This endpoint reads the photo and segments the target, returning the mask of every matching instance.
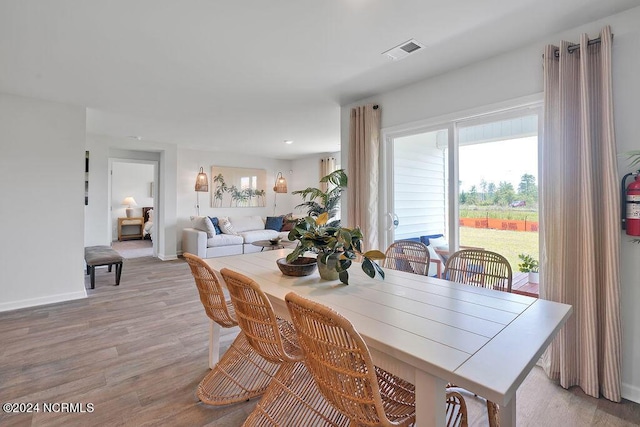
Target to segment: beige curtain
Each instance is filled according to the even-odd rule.
[[[568,54],[569,42],[563,42],[560,48],[547,45],[544,57],[544,76],[545,104],[540,185],[541,195],[541,297],[573,305],[573,315],[543,356],[543,366],[549,376],[566,388],[578,385],[589,395],[597,397],[601,394],[612,401],[620,401],[621,340],[619,274],[619,247],[620,235],[618,219],[619,200],[613,114],[611,60],[612,33],[607,26],[601,33],[601,43],[589,45],[588,35],[582,35],[579,49]]]
[[[371,104],[352,108],[350,118],[350,139],[348,165],[347,171],[348,179],[347,199],[348,203],[348,227],[359,226],[364,234],[364,250],[378,249],[378,165],[380,138],[380,123],[381,109]]]
[[[323,178],[336,170],[336,159],[332,157],[324,158],[320,159],[320,168],[319,172],[320,174],[319,179]],[[320,188],[323,192],[327,192],[329,188],[329,183],[320,182]]]

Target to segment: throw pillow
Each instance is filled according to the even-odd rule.
[[[209,218],[212,223],[215,230],[215,234],[222,234],[222,232],[219,226],[219,222],[217,217],[209,217]]]
[[[429,246],[432,246],[437,249],[448,247],[448,241],[443,237],[440,237],[436,238],[429,238]]]
[[[236,235],[236,233],[231,223],[228,218],[229,217],[221,217],[223,218],[219,218],[219,226],[223,234],[227,234]]]
[[[266,218],[265,229],[270,229],[272,230],[279,231],[282,229],[283,223],[284,218],[281,216],[277,216],[279,217],[268,217]]]
[[[206,217],[194,217],[192,220],[192,225],[195,229],[206,232],[208,238],[213,237],[216,233],[215,229],[210,219]]]
[[[295,226],[299,219],[295,219],[293,213],[291,212],[281,216],[283,216],[283,225],[281,230],[279,231],[285,231],[287,232],[292,230]]]
[[[283,222],[283,223],[282,227],[280,231],[291,231],[295,226],[297,222],[297,220],[293,219],[285,219]]]

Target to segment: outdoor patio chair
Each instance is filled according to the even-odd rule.
[[[428,275],[430,260],[429,250],[423,243],[406,240],[398,240],[390,245],[385,252],[385,258],[383,262],[383,268],[387,268],[422,275]]]
[[[262,395],[268,386],[279,365],[266,360],[250,346],[244,334],[241,330],[229,348],[212,369],[197,386],[197,396],[204,403],[211,405],[224,405],[244,401]],[[200,258],[188,253],[184,253],[184,257],[188,263],[195,281],[204,310],[208,317],[222,327],[229,328],[237,326],[234,309],[231,301],[226,299],[218,276],[214,270]]]
[[[448,259],[445,266],[444,277],[448,280],[460,283],[488,288],[507,292],[511,292],[512,280],[512,270],[510,265],[506,258],[500,254],[482,249],[462,249],[452,254]]]
[[[349,426],[349,420],[321,395],[303,361],[303,355],[299,346],[296,331],[288,321],[276,317],[270,302],[257,283],[244,275],[228,269],[220,271],[228,287],[236,312],[240,328],[244,331],[251,346],[266,359],[280,366],[265,393],[253,411],[244,422],[242,426]]]
[[[483,287],[506,292],[511,292],[512,284],[512,270],[510,265],[506,258],[498,253],[481,249],[464,249],[456,252],[449,257],[446,264],[444,274],[444,278],[456,282],[470,285]],[[498,405],[491,401],[487,400],[487,408],[490,427],[494,427],[498,426]]]
[[[327,306],[312,301],[291,292],[284,296],[304,354],[307,367],[315,379],[322,393],[337,408],[351,420],[351,425],[364,426],[407,426],[415,423],[415,389],[414,385],[374,365],[366,343],[347,319]],[[460,394],[454,391],[449,391],[446,398],[446,412],[447,426],[467,426],[466,402]]]

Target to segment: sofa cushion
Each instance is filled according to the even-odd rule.
[[[241,236],[229,234],[219,234],[207,239],[207,247],[216,247],[234,245],[243,245],[243,237]]]
[[[203,231],[207,233],[207,237],[210,238],[216,235],[216,231],[209,217],[203,216],[196,217],[192,217],[192,227],[199,231]]]
[[[230,217],[228,218],[236,234],[239,234],[246,231],[255,230],[263,230],[265,227],[263,220],[260,216],[236,216],[234,217]]]
[[[222,234],[222,232],[219,226],[219,221],[217,217],[209,217],[209,218],[213,225],[216,234]]]
[[[268,216],[266,219],[265,226],[264,228],[276,231],[281,231],[284,219],[284,217],[283,216],[273,217]]]
[[[263,230],[259,230],[245,231],[238,234],[244,238],[244,244],[249,244],[259,240],[266,240],[278,238],[279,232],[273,230],[267,229],[261,229]]]

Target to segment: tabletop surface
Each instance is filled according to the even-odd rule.
[[[385,279],[370,279],[362,271],[358,263],[349,268],[349,285],[342,285],[339,280],[323,281],[316,272],[310,276],[294,277],[283,275],[276,266],[276,259],[286,256],[291,250],[282,249],[265,252],[207,259],[207,263],[215,269],[229,268],[254,279],[275,304],[283,303],[285,295],[291,291],[331,307],[349,319],[371,348],[440,378],[453,382],[497,403],[508,402],[558,330],[571,314],[571,306],[535,298],[460,284],[439,279],[386,269]]]

